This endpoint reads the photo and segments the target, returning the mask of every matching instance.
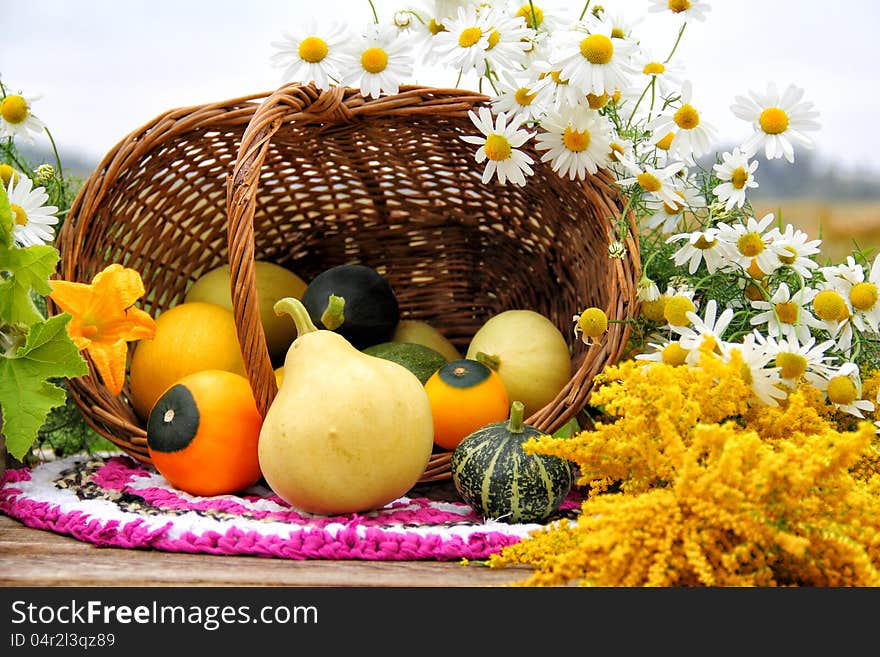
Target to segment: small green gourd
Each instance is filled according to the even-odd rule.
[[[512,523],[539,523],[546,520],[557,511],[571,489],[573,478],[571,464],[562,458],[541,454],[526,454],[521,446],[530,438],[545,435],[542,431],[523,422],[524,406],[519,400],[512,401],[509,419],[487,425],[469,434],[453,451],[450,464],[453,483],[461,498],[484,518]]]

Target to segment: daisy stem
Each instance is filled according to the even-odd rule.
[[[55,158],[57,167],[57,175],[59,180],[63,179],[63,172],[59,154],[57,149],[56,144],[48,127],[44,128],[47,135],[51,144]]]
[[[378,25],[379,21],[378,15],[376,9],[372,0],[368,0],[368,2],[371,8],[373,15],[374,19],[374,23]]]
[[[592,0],[587,0],[581,13],[578,20],[582,20],[586,14],[590,5],[591,1]]]
[[[538,24],[536,12],[533,2],[533,0],[529,0],[529,4],[532,21],[532,28],[537,31],[538,27]]]
[[[485,77],[488,81],[496,95],[501,95],[492,79],[492,75],[493,71],[491,69],[488,60],[486,62],[486,70]]]
[[[664,64],[668,63],[672,58],[678,47],[687,24],[685,20],[679,30],[677,38],[673,47],[670,53],[664,62]]]
[[[652,89],[655,83],[656,78],[652,76],[650,81],[643,91],[633,108],[633,109],[627,121],[625,129],[629,129],[631,127],[632,121],[639,106],[647,93],[649,89]]]

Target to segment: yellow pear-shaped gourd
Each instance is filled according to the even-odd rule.
[[[297,325],[297,336],[286,354],[283,379],[264,419],[257,447],[263,478],[277,495],[299,510],[326,515],[352,513],[380,508],[405,494],[421,478],[433,450],[433,422],[429,399],[418,377],[400,364],[360,352],[337,332],[316,328],[301,301],[289,296],[275,303],[275,313],[289,313]]]

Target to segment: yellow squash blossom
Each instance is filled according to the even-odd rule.
[[[149,314],[133,305],[146,292],[139,273],[135,269],[126,268],[119,264],[111,264],[93,278],[91,284],[56,280],[50,281],[52,292],[49,296],[58,307],[73,316],[68,325],[68,333],[78,348],[87,351],[109,390],[114,394],[120,394],[124,383],[128,341],[151,339],[155,336],[155,322]]]

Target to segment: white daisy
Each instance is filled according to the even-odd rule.
[[[684,70],[679,64],[671,62],[665,62],[651,51],[641,50],[636,53],[634,61],[634,68],[636,72],[632,85],[623,91],[624,96],[637,102],[644,93],[647,97],[652,93],[658,98],[666,98],[679,89],[683,82]],[[642,101],[641,106],[650,107],[650,97],[648,102]],[[653,83],[653,92],[649,89]]]
[[[651,143],[655,143],[672,131],[674,135],[669,149],[690,164],[694,164],[694,158],[698,158],[710,151],[712,141],[718,135],[714,126],[702,120],[700,113],[692,103],[693,97],[692,83],[688,80],[684,82],[681,88],[680,103],[677,107],[670,105],[667,110],[647,124],[652,133]]]
[[[383,26],[370,26],[366,35],[358,39],[345,50],[346,56],[341,72],[340,80],[343,85],[357,87],[365,97],[379,98],[383,94],[398,94],[400,84],[412,75],[413,67],[408,48],[393,24]]]
[[[571,84],[569,80],[561,76],[561,72],[557,69],[553,69],[549,62],[543,60],[534,62],[531,68],[538,76],[530,88],[537,94],[536,101],[543,107],[559,110],[579,104],[588,105],[587,95],[579,88]]]
[[[623,89],[629,86],[629,75],[634,72],[630,61],[637,48],[636,43],[626,39],[612,38],[613,25],[605,20],[580,25],[587,30],[582,29],[566,30],[551,59],[551,64],[560,71],[560,75],[584,94],[589,93],[600,95],[604,93],[613,94],[616,89]]]
[[[618,181],[618,185],[625,186],[637,184],[645,191],[672,207],[676,207],[682,204],[682,199],[677,193],[675,178],[684,166],[684,162],[674,162],[658,169],[646,164],[643,169],[631,160],[626,160],[623,164],[631,175]]]
[[[529,39],[533,33],[526,25],[525,19],[515,15],[511,15],[497,8],[491,8],[488,12],[487,20],[489,27],[489,34],[487,46],[484,55],[484,61],[489,70],[496,72],[501,70],[518,69],[523,68],[527,61],[527,53],[533,46]]]
[[[811,335],[811,327],[819,328],[820,324],[807,307],[812,301],[816,294],[816,290],[809,287],[803,287],[792,294],[787,284],[783,281],[774,292],[769,300],[760,299],[750,301],[753,308],[760,311],[750,319],[750,324],[754,326],[766,325],[768,334],[772,337],[778,337],[783,336],[789,339],[796,339],[803,343],[807,342]]]
[[[820,253],[821,240],[809,240],[809,236],[789,223],[783,232],[779,233],[773,240],[774,244],[782,248],[778,256],[783,266],[793,270],[805,278],[812,278],[812,269],[816,269],[820,265],[811,257]]]
[[[640,301],[656,301],[660,299],[660,292],[656,282],[646,276],[643,271],[642,275],[637,284],[636,298]]]
[[[435,35],[433,41],[433,50],[437,55],[440,62],[464,75],[475,70],[481,77],[485,72],[485,57],[492,31],[492,12],[480,10],[475,6],[458,7],[456,14],[443,21],[444,30]]]
[[[677,230],[687,212],[693,212],[705,207],[705,200],[700,192],[692,182],[681,182],[681,178],[673,178],[673,184],[678,200],[678,204],[674,206],[655,198],[649,198],[646,202],[646,207],[650,213],[645,219],[645,227],[652,229],[660,228],[662,233],[672,233]]]
[[[670,11],[683,20],[690,20],[703,21],[710,10],[710,6],[704,0],[650,0],[649,12],[661,12]]]
[[[766,347],[757,341],[755,334],[746,334],[739,343],[723,343],[721,347],[723,360],[729,363],[734,355],[738,354],[742,361],[740,372],[750,386],[755,397],[765,405],[777,407],[779,400],[787,398],[787,393],[781,386],[782,381],[780,376],[778,367],[770,366],[773,356]]]
[[[11,181],[17,184],[22,174],[17,171],[11,166],[4,163],[0,163],[0,184],[1,182],[3,187],[5,190]]]
[[[18,138],[27,143],[34,143],[31,132],[38,133],[45,129],[45,124],[31,113],[31,104],[40,97],[26,97],[16,94],[10,94],[4,96],[0,102],[0,134],[13,138]]]
[[[825,391],[826,397],[836,410],[852,415],[859,418],[864,418],[863,412],[873,412],[875,407],[873,401],[862,399],[862,383],[858,365],[852,362],[846,362],[832,372],[830,377],[821,389]]]
[[[523,80],[518,79],[508,70],[504,70],[501,75],[501,80],[497,84],[499,93],[489,100],[494,114],[506,113],[511,119],[525,123],[536,121],[547,111],[537,99],[538,94],[532,89],[533,85]]]
[[[836,289],[845,289],[848,293],[849,287],[856,284],[864,281],[864,270],[862,266],[858,264],[853,256],[847,256],[845,262],[834,265],[822,267],[819,269],[827,283]]]
[[[745,223],[730,225],[725,222],[718,222],[716,225],[719,230],[718,237],[725,243],[732,247],[729,251],[733,261],[744,270],[749,270],[753,265],[758,267],[761,273],[765,275],[772,273],[780,266],[779,254],[785,254],[784,247],[774,242],[774,236],[779,233],[771,228],[774,218],[773,213],[768,213],[759,221],[753,217],[748,217]],[[755,276],[756,279],[764,276]]]
[[[614,131],[611,136],[611,140],[609,145],[608,164],[608,168],[614,172],[616,178],[623,177],[626,173],[626,169],[623,163],[628,160],[634,160],[634,145],[632,140],[623,138]]]
[[[515,16],[520,17],[524,19],[528,27],[541,33],[553,33],[565,25],[565,21],[562,17],[551,12],[545,11],[541,3],[535,2],[523,2],[514,13]]]
[[[472,144],[479,144],[480,148],[475,153],[476,162],[481,163],[488,160],[481,179],[484,184],[489,182],[493,175],[497,175],[499,182],[504,183],[509,179],[513,183],[521,186],[525,185],[525,174],[532,175],[532,158],[519,150],[534,134],[518,128],[519,123],[511,122],[508,126],[508,117],[505,113],[498,114],[493,125],[491,110],[486,107],[480,107],[478,114],[471,110],[468,114],[475,126],[483,133],[484,137],[470,136],[462,136],[461,139]]]
[[[812,301],[812,311],[821,329],[825,330],[835,342],[838,351],[848,356],[852,346],[853,330],[853,324],[852,320],[853,310],[848,301],[848,294],[845,296],[826,282],[817,292]]]
[[[755,329],[756,340],[761,343],[772,357],[775,365],[779,370],[781,380],[790,388],[795,388],[802,377],[812,385],[820,386],[830,378],[834,364],[835,358],[825,353],[835,345],[834,340],[827,340],[817,345],[815,338],[811,336],[805,343],[801,343],[797,338],[782,338],[778,340],[772,336],[765,335]]]
[[[48,227],[58,223],[59,219],[55,214],[59,211],[56,206],[45,205],[50,198],[43,187],[33,188],[31,179],[26,176],[21,176],[17,184],[11,179],[6,190],[12,214],[13,224],[13,238],[20,246],[25,247],[50,243],[55,239],[54,230]]]
[[[552,162],[552,169],[562,177],[568,176],[570,180],[578,179],[583,180],[587,173],[594,175],[600,166],[604,168],[610,151],[610,144],[613,127],[608,120],[596,112],[582,106],[574,106],[560,112],[552,112],[542,119],[541,124],[542,131],[537,135],[535,149],[548,151],[542,155],[541,162]]]
[[[863,267],[855,263],[854,257],[849,256],[846,263],[835,268],[822,268],[826,275],[826,283],[840,294],[846,301],[856,328],[862,331],[870,330],[876,333],[880,328],[880,301],[878,297],[880,289],[880,256],[876,257],[870,271],[866,276]]]
[[[745,203],[747,190],[751,188],[757,188],[758,184],[754,179],[754,173],[760,163],[756,160],[749,162],[749,157],[738,148],[734,148],[733,152],[723,152],[722,157],[722,163],[717,163],[713,165],[717,178],[723,182],[713,188],[712,192],[720,201],[725,203],[725,211],[730,212],[734,206],[742,208]]]
[[[750,155],[755,154],[763,144],[766,158],[770,160],[783,157],[790,163],[794,163],[794,150],[793,141],[808,149],[813,148],[814,142],[804,133],[819,129],[818,112],[812,109],[814,103],[802,100],[803,90],[791,84],[781,96],[775,84],[769,83],[765,94],[759,94],[750,90],[749,97],[737,96],[731,110],[738,118],[751,122],[755,132],[742,144],[742,149]]]
[[[271,45],[278,51],[269,58],[273,66],[283,68],[282,82],[300,82],[307,83],[314,82],[318,89],[327,89],[332,82],[338,82],[340,75],[340,67],[346,62],[343,49],[349,38],[344,26],[334,22],[321,29],[316,28],[314,19],[306,18],[302,26],[293,33],[283,32],[284,41],[273,41]]]
[[[701,262],[705,262],[708,273],[713,274],[724,266],[724,257],[723,248],[717,236],[717,228],[710,227],[703,230],[674,235],[667,239],[667,243],[686,240],[686,243],[673,254],[673,260],[677,267],[687,263],[689,275],[695,274]]]
[[[717,303],[715,299],[710,299],[706,305],[704,317],[700,318],[694,311],[685,313],[692,326],[683,326],[671,325],[671,329],[680,336],[679,341],[681,345],[688,353],[686,362],[691,365],[696,365],[699,361],[701,347],[711,352],[720,350],[723,339],[723,335],[733,318],[734,312],[731,308],[727,308],[717,317]]]

